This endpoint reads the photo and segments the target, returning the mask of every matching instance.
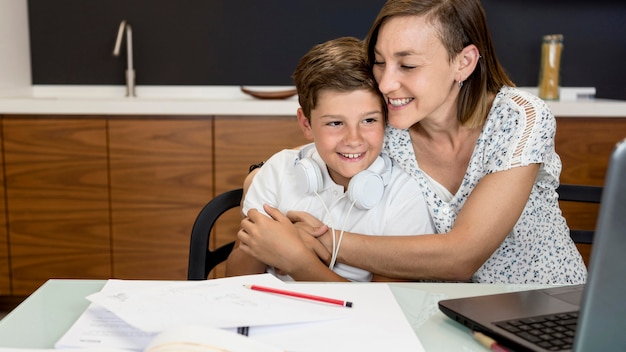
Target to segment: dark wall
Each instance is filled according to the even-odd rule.
[[[29,0],[29,9],[33,74],[34,84],[124,84],[125,48],[120,58],[113,57],[112,53],[120,21],[125,18],[133,28],[134,59],[137,85],[292,85],[291,74],[299,58],[314,44],[339,36],[347,35],[364,37],[380,6],[380,1],[349,0],[331,1],[254,0]]]
[[[292,85],[290,75],[298,60],[312,45],[335,37],[348,35],[363,38],[382,4],[383,0],[327,0],[321,1],[261,0],[28,0],[31,43],[33,84],[111,84],[124,85],[125,49],[119,59],[111,56],[120,20],[126,19],[133,27],[134,59],[138,85]],[[537,86],[541,38],[543,34],[563,33],[565,41],[562,63],[562,86],[596,86],[598,97],[626,99],[626,67],[623,63],[626,53],[626,2],[620,0],[570,1],[548,0],[483,0],[497,51],[505,68],[519,86]]]
[[[543,34],[564,34],[564,47],[561,63],[561,81],[563,86],[595,86],[597,90],[597,97],[626,100],[626,67],[625,63],[626,53],[626,1],[621,0],[482,0],[498,55],[510,76],[519,86],[536,86],[538,81],[541,41]]]

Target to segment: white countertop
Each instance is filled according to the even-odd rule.
[[[280,100],[258,99],[242,93],[239,86],[136,86],[137,97],[131,98],[125,97],[125,86],[31,86],[27,94],[0,97],[0,114],[52,114],[75,115],[227,115],[294,116],[299,105],[296,97]],[[563,88],[561,101],[547,102],[556,117],[626,117],[626,101],[588,98],[596,93],[594,88]],[[258,90],[283,90],[291,87],[281,87],[251,87]],[[536,88],[521,88],[536,93]]]
[[[125,86],[32,86],[32,94],[9,97],[0,97],[0,113],[11,114],[118,115],[252,115],[295,116],[299,105],[296,97],[278,100],[258,99],[245,94],[237,86],[136,86],[136,97],[125,97]],[[259,90],[283,90],[294,87],[254,87]]]

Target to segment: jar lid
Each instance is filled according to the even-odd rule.
[[[552,34],[548,35],[544,35],[543,38],[543,42],[556,43],[558,42],[559,43],[563,41],[563,35],[561,34]]]

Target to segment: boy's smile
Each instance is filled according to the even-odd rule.
[[[381,152],[385,126],[383,110],[380,99],[377,93],[366,90],[343,92],[332,90],[321,90],[318,96],[317,105],[311,112],[310,123],[299,108],[298,119],[305,136],[314,141],[319,154],[326,164],[330,175],[335,182],[347,189],[350,179],[359,172],[365,170],[374,162]]]

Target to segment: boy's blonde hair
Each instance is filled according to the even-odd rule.
[[[343,92],[348,92],[358,90],[365,90],[370,91],[380,97],[381,104],[386,116],[386,104],[382,95],[379,91],[370,67],[367,63],[363,41],[353,37],[341,37],[314,46],[300,59],[292,77],[297,88],[299,104],[305,116],[310,120],[310,112],[316,107],[319,93],[323,90],[333,90]]]

